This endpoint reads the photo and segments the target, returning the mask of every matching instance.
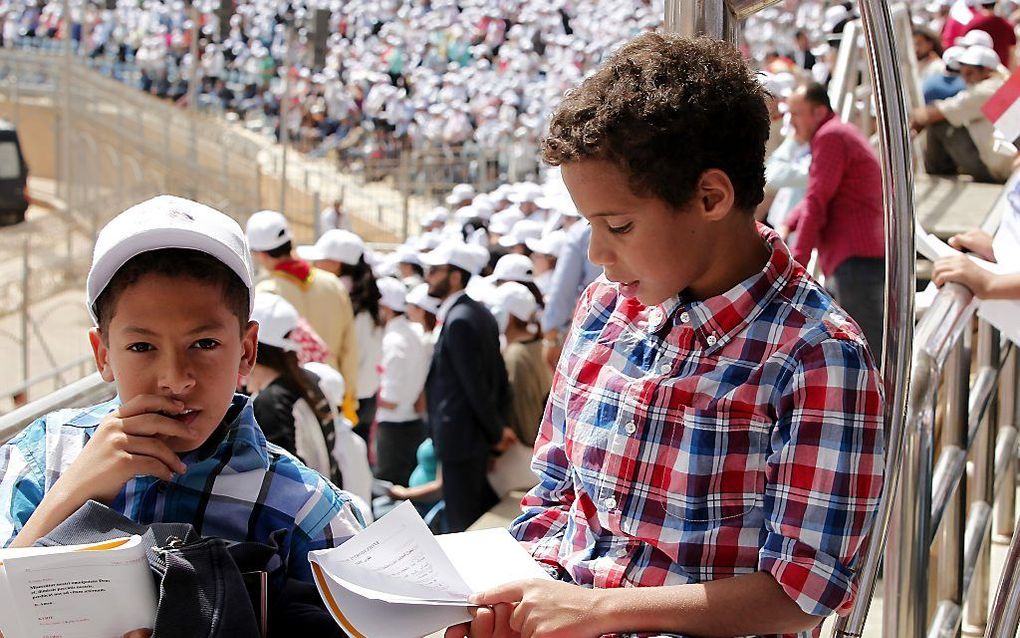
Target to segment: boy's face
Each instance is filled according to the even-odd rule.
[[[713,280],[719,262],[726,260],[724,240],[732,225],[719,222],[730,218],[726,204],[723,193],[699,188],[694,199],[707,198],[709,207],[692,205],[690,210],[677,210],[660,198],[638,196],[631,191],[626,174],[613,163],[600,160],[584,160],[563,164],[561,170],[563,179],[577,208],[592,226],[588,257],[591,262],[604,268],[608,279],[619,284],[621,295],[637,298],[643,305],[658,305],[685,289],[698,299],[722,292]],[[714,174],[723,175],[720,171],[707,171]],[[732,189],[728,199],[732,207]]]
[[[118,298],[105,336],[93,328],[90,338],[99,371],[107,382],[116,382],[121,399],[125,402],[139,395],[167,396],[182,401],[190,412],[172,417],[181,423],[179,434],[164,440],[175,453],[191,451],[202,445],[216,429],[230,405],[238,375],[248,375],[254,365],[257,342],[257,324],[250,322],[241,334],[237,317],[225,302],[220,286],[189,279],[148,273],[126,288]]]

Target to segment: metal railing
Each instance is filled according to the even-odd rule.
[[[98,372],[94,373],[67,386],[0,417],[0,445],[12,438],[37,419],[53,411],[70,407],[85,406],[113,398],[116,393],[115,385],[104,382]]]

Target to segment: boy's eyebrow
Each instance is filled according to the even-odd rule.
[[[590,219],[593,218],[609,216],[619,216],[627,214],[627,213],[616,211],[605,211],[601,212],[593,213],[586,217]]]
[[[192,335],[212,330],[220,329],[224,327],[223,323],[219,321],[211,321],[200,325],[188,331],[187,334]],[[136,334],[144,336],[154,336],[157,334],[153,331],[139,326],[126,326],[123,330],[123,332]]]

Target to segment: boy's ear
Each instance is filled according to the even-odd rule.
[[[93,327],[89,332],[89,339],[93,352],[97,369],[104,381],[108,383],[115,381],[114,373],[109,358],[109,347],[105,342],[98,328]]]
[[[696,201],[707,221],[719,221],[725,218],[733,208],[735,200],[735,192],[732,182],[729,177],[724,171],[717,169],[708,169],[701,175],[697,187]]]
[[[242,336],[242,357],[239,367],[239,375],[246,376],[250,374],[255,364],[257,352],[258,334],[258,323],[250,320]]]

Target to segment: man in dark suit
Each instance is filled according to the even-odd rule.
[[[470,277],[479,271],[478,257],[466,245],[450,242],[423,256],[430,296],[443,300],[438,315],[440,331],[426,384],[426,394],[432,439],[441,468],[447,524],[450,532],[463,531],[497,503],[498,498],[486,479],[490,452],[502,452],[517,439],[508,426],[509,385],[499,342],[499,330],[494,317],[486,308],[464,292]]]
[[[793,58],[798,67],[810,73],[816,62],[816,57],[811,50],[811,43],[805,30],[798,30],[795,34],[796,49],[793,54]]]

